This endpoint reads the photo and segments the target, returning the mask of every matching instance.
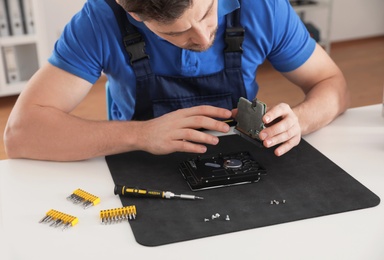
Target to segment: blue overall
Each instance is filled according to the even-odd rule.
[[[240,97],[246,97],[246,94],[241,67],[242,45],[244,37],[244,30],[240,25],[239,9],[227,15],[226,20],[226,34],[225,39],[227,47],[224,51],[225,59],[225,67],[222,71],[209,75],[194,77],[179,77],[159,75],[155,75],[152,71],[149,60],[150,58],[145,52],[145,43],[143,37],[129,21],[125,10],[113,0],[105,0],[113,10],[121,31],[125,48],[129,55],[131,64],[133,68],[136,78],[136,101],[135,110],[132,120],[146,120],[161,116],[172,111],[183,108],[187,108],[200,105],[210,105],[225,108],[230,110],[237,107],[237,104]],[[119,113],[116,107],[112,108],[112,113]],[[115,114],[113,118],[119,118],[119,114]]]

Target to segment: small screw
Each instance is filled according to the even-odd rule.
[[[283,200],[283,204],[287,203],[286,202],[286,200]]]
[[[277,206],[279,203],[279,201],[275,200],[274,199],[274,202]]]
[[[230,221],[230,219],[229,215],[226,215],[225,221],[226,219],[226,221]]]
[[[207,218],[204,219],[205,222],[209,222],[209,219]]]

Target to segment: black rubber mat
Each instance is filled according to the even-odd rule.
[[[204,200],[192,200],[120,197],[123,205],[136,205],[137,211],[137,219],[130,224],[137,242],[147,246],[154,246],[200,238],[266,226],[372,207],[380,204],[380,198],[327,158],[304,140],[297,146],[283,157],[276,157],[271,149],[259,148],[247,141],[236,135],[222,136],[218,145],[209,147],[207,154],[213,154],[244,151],[249,151],[267,170],[267,175],[262,175],[260,182],[195,192],[192,192],[178,169],[179,162],[196,157],[196,155],[184,153],[178,153],[162,156],[157,156],[140,151],[108,156],[106,160],[115,183],[133,187],[172,191],[176,193],[191,194],[204,197]],[[217,214],[221,216],[212,220],[212,216]],[[271,204],[273,200],[280,202]],[[227,215],[230,220],[226,220]]]

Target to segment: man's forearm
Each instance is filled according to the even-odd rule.
[[[136,149],[134,140],[136,140],[135,133],[135,126],[136,122],[93,121],[85,120],[72,116],[53,108],[36,106],[26,112],[21,116],[15,117],[8,123],[5,134],[5,144],[7,153],[10,158],[27,158],[44,160],[67,161],[80,160],[98,156],[117,153]]]
[[[350,101],[349,92],[344,78],[341,73],[333,77],[325,80],[319,83],[308,92],[304,101],[292,109],[298,117],[302,132],[302,135],[308,134],[321,128],[328,124],[349,107]]]
[[[72,116],[55,108],[35,106],[29,109],[22,109],[19,116],[11,115],[5,134],[6,149],[10,158],[30,158],[43,160],[70,161],[78,160],[136,150],[141,150],[156,154],[166,154],[178,151],[179,152],[204,153],[207,149],[205,144],[216,145],[219,140],[217,136],[197,130],[202,128],[226,133],[230,130],[228,124],[214,118],[229,119],[232,114],[230,110],[209,106],[200,106],[178,110],[154,119],[146,121],[89,121]],[[16,113],[21,110],[16,109]]]

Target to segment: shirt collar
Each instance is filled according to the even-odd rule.
[[[218,16],[219,18],[224,16],[232,12],[236,9],[240,7],[240,4],[238,0],[218,0]]]

